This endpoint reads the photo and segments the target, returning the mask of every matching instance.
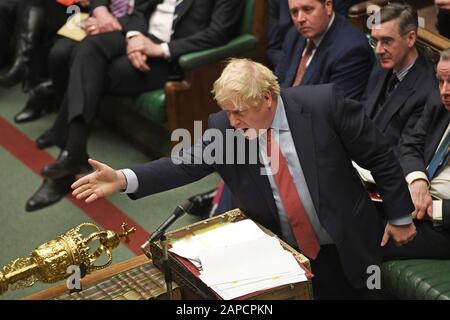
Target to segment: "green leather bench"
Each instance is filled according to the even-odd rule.
[[[436,300],[450,300],[450,260],[430,260],[413,259],[409,260],[396,260],[383,263],[381,271],[382,277],[382,288],[387,297],[401,299]]]

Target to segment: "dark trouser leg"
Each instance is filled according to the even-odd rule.
[[[51,49],[48,58],[48,69],[50,77],[52,80],[54,88],[54,110],[58,110],[62,104],[64,95],[68,86],[71,58],[71,57],[76,55],[76,49],[79,42],[63,37],[59,37]]]
[[[16,20],[16,16],[19,0],[4,0],[0,2],[0,44],[0,68],[6,64],[7,56],[9,52],[12,37]]]
[[[385,249],[384,256],[384,260],[405,259],[450,259],[450,232],[446,231],[439,227],[435,228],[430,220],[420,220],[415,222],[417,234],[413,240],[405,245],[397,247],[390,241]]]
[[[49,70],[48,60],[50,51],[56,39],[56,33],[66,22],[69,16],[66,12],[67,7],[56,2],[57,1],[39,0],[36,4],[40,6],[45,12],[45,19],[42,37],[38,47],[36,53],[33,57],[32,62],[30,78],[28,80],[31,88],[32,87],[49,77]]]
[[[344,273],[336,246],[332,245],[323,245],[316,260],[310,260],[313,274],[312,282],[314,295],[314,299],[322,300],[355,299],[369,299],[376,298],[375,293],[366,288],[356,289],[351,286]]]
[[[144,73],[135,69],[124,54],[126,49],[126,40],[121,32],[114,32],[88,37],[77,46],[76,54],[72,55],[72,60],[68,85],[59,114],[51,130],[51,139],[62,148],[66,147],[66,137],[71,136],[67,132],[68,125],[74,119],[81,116],[85,123],[90,126],[97,112],[100,100],[104,93],[116,95],[134,95],[163,87],[168,77],[169,65],[164,59],[149,59],[148,62],[151,68],[150,72]]]
[[[29,98],[23,110],[20,111],[14,118],[15,122],[19,123],[31,121],[39,118],[44,114],[53,110],[58,110],[62,102],[64,94],[66,90],[70,68],[69,68],[71,54],[75,53],[75,49],[78,42],[65,38],[60,38],[51,49],[48,59],[49,71],[51,78],[44,81],[30,90]]]

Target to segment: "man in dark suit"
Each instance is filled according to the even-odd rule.
[[[268,21],[267,52],[267,58],[269,66],[272,70],[279,63],[282,53],[282,43],[290,27],[293,25],[288,4],[288,0],[268,0]],[[333,6],[335,12],[346,16],[349,7],[361,1],[362,0],[333,0]]]
[[[382,8],[380,14],[380,24],[375,26],[371,32],[371,42],[375,49],[378,61],[373,68],[363,100],[366,113],[375,123],[392,146],[397,146],[402,135],[409,135],[413,129],[421,115],[429,94],[437,86],[434,68],[427,62],[423,56],[418,54],[415,44],[417,35],[418,19],[416,10],[409,5],[394,3]]]
[[[89,160],[97,171],[74,183],[76,197],[91,202],[121,189],[135,199],[190,183],[214,172],[218,172],[230,188],[239,204],[249,217],[270,229],[297,248],[312,260],[314,294],[316,298],[358,298],[365,290],[354,290],[366,286],[368,266],[379,264],[381,257],[381,248],[391,235],[397,244],[407,243],[416,233],[410,214],[414,209],[399,164],[390,148],[380,139],[378,130],[365,116],[360,104],[352,100],[345,100],[335,85],[305,86],[281,91],[273,72],[260,64],[244,59],[235,59],[230,62],[214,85],[214,97],[223,110],[209,118],[209,131],[190,149],[173,153],[172,158],[163,158],[134,168],[117,171],[94,160]],[[384,224],[352,167],[350,157],[372,168],[384,198],[388,223]],[[213,162],[207,157],[212,148],[218,156]],[[261,164],[248,159],[259,159],[264,159]],[[231,158],[232,149],[237,150]],[[224,139],[216,139],[219,134]]]
[[[366,87],[368,75],[372,67],[374,59],[372,51],[365,36],[352,25],[345,17],[334,13],[332,0],[289,0],[289,8],[294,25],[288,32],[283,42],[281,59],[275,70],[282,88],[299,85],[334,83],[343,91],[346,98],[360,99]]]
[[[432,91],[423,115],[411,135],[405,137],[400,146],[401,154],[401,164],[406,177],[414,204],[418,210],[415,216],[418,235],[412,242],[401,248],[397,248],[393,246],[387,246],[386,259],[409,258],[450,259],[450,127],[450,48],[441,53],[441,58],[437,66],[437,76],[439,83],[440,95],[437,90]]]
[[[120,31],[107,32],[85,38],[77,47],[71,57],[70,74],[65,96],[57,118],[51,130],[39,139],[41,146],[56,144],[62,149],[56,161],[42,169],[41,174],[46,178],[64,181],[58,186],[45,187],[46,181],[27,203],[26,210],[31,211],[44,207],[57,201],[66,193],[74,175],[89,170],[87,151],[87,143],[90,126],[94,120],[101,97],[105,93],[117,95],[133,95],[163,87],[169,77],[181,77],[177,61],[180,56],[187,53],[223,45],[231,39],[237,28],[245,4],[240,0],[185,0],[181,1],[165,0],[141,0],[135,2],[135,11],[122,22]],[[92,25],[92,31],[97,27]]]

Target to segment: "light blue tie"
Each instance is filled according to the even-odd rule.
[[[449,161],[450,155],[449,151],[450,147],[450,131],[449,131],[443,141],[441,145],[436,152],[429,164],[428,169],[428,177],[430,181],[433,179],[441,167],[443,168],[447,163]]]

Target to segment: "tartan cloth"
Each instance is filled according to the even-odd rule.
[[[143,300],[154,299],[166,292],[165,286],[164,275],[155,267],[150,263],[136,267],[118,274],[108,279],[101,282],[85,288],[82,291],[63,295],[53,298],[53,300]]]

